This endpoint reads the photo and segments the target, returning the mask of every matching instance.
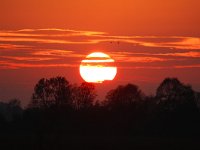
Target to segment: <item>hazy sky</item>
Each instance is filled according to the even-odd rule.
[[[200,1],[196,0],[116,0],[54,0],[1,0],[0,5],[0,100],[7,100],[15,97],[22,99],[23,104],[27,104],[30,98],[34,86],[39,79],[43,77],[51,77],[59,75],[64,76],[73,83],[79,83],[83,81],[79,74],[79,64],[82,59],[91,52],[100,51],[107,53],[116,60],[118,68],[118,73],[114,81],[102,84],[97,86],[98,93],[103,96],[109,89],[113,88],[119,84],[124,84],[130,82],[138,85],[147,93],[153,93],[160,82],[166,77],[179,77],[183,82],[192,84],[195,90],[200,90],[200,29]]]

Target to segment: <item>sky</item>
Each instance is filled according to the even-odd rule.
[[[80,63],[90,52],[100,51],[110,55],[116,62],[118,69],[117,77],[112,81],[97,85],[97,91],[101,100],[106,92],[120,84],[132,83],[137,85],[147,94],[154,94],[156,89],[161,81],[166,77],[177,77],[186,84],[191,84],[195,90],[200,91],[200,29],[200,1],[194,0],[119,0],[36,0],[1,0],[0,11],[0,100],[6,101],[12,98],[18,98],[22,100],[22,104],[25,105],[29,102],[34,86],[40,78],[46,78],[58,76],[64,76],[72,83],[80,84],[84,80],[80,77],[79,70]]]

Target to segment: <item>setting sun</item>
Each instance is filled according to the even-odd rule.
[[[81,61],[80,70],[80,74],[81,76],[86,82],[101,83],[106,80],[113,80],[115,77],[117,73],[117,68],[114,64],[115,61],[108,55],[104,53],[100,52],[96,52],[89,54],[85,59]]]

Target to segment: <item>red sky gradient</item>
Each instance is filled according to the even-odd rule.
[[[83,81],[79,74],[79,65],[82,59],[91,52],[100,51],[107,53],[116,60],[118,68],[118,73],[114,81],[98,85],[97,88],[99,95],[103,95],[110,89],[120,84],[124,84],[130,82],[138,85],[148,94],[153,93],[160,82],[166,77],[177,77],[185,83],[189,83],[193,86],[195,90],[200,90],[200,54],[200,1],[194,0],[173,0],[168,1],[152,0],[120,0],[116,1],[112,0],[108,1],[104,0],[59,0],[55,1],[39,0],[2,0],[0,7],[0,100],[7,100],[15,97],[22,99],[24,105],[28,103],[34,86],[39,79],[43,77],[64,76],[72,83],[79,83]]]

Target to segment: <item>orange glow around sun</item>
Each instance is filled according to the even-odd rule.
[[[106,80],[113,80],[115,77],[117,73],[117,68],[114,64],[115,61],[108,55],[104,53],[100,52],[96,52],[89,54],[85,59],[81,61],[80,70],[80,74],[81,76],[86,82],[101,83]]]

